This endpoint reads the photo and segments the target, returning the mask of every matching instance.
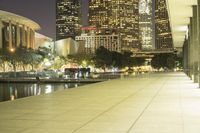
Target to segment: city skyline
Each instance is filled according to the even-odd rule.
[[[43,0],[38,3],[38,1],[32,0],[22,0],[18,1],[8,0],[1,0],[0,3],[0,10],[11,12],[28,18],[34,21],[40,25],[41,26],[41,30],[37,31],[40,33],[46,36],[50,37],[54,39],[56,38],[56,6],[55,1],[57,0]],[[82,3],[85,5],[82,7],[83,15],[84,16],[87,16],[87,5],[88,0],[82,0]],[[87,25],[87,17],[85,17],[83,20],[83,25]]]
[[[41,26],[41,30],[37,31],[40,33],[56,40],[56,0],[43,0],[39,5],[37,2],[31,1],[28,2],[24,0],[22,0],[19,2],[15,2],[11,4],[7,4],[11,1],[9,0],[1,0],[0,3],[0,10],[3,10],[15,13],[23,16],[29,18],[37,23]],[[141,32],[141,21],[139,27],[137,27],[135,23],[142,20],[140,20],[136,17],[138,13],[133,13],[132,20],[129,21],[133,23],[131,25],[135,25],[132,29],[133,32],[128,33],[128,31],[123,28],[119,31],[118,32],[123,35],[123,31],[125,31],[128,35],[129,33],[129,38],[126,38],[124,43],[126,43],[126,41],[128,46],[129,46],[128,42],[130,42],[130,35],[135,37],[133,38],[134,43],[130,45],[136,45],[132,47],[138,47],[139,49],[144,45],[148,48],[152,47],[157,49],[168,48],[166,49],[174,47],[173,46],[172,42],[173,43],[170,24],[167,12],[165,1],[164,0],[159,2],[159,5],[155,5],[155,14],[157,15],[151,18],[153,19],[155,17],[155,29],[152,28],[156,34],[155,36],[151,36],[153,37],[153,41],[149,41],[146,39],[141,38],[141,33],[147,37],[144,38],[152,38],[149,36],[151,31],[148,33]],[[115,32],[117,30],[115,29],[121,29],[118,27],[122,27],[125,25],[130,25],[127,23],[129,18],[123,17],[123,13],[119,10],[121,13],[117,12],[118,8],[114,7],[110,7],[107,16],[105,16],[103,20],[109,21],[109,23],[105,23],[103,28],[101,26],[101,30],[106,29],[105,28],[107,24],[107,29],[111,30]],[[88,1],[90,0],[80,0],[82,5],[81,8],[82,15],[81,16],[81,21],[82,26],[89,25],[95,25],[99,23],[93,22],[92,23],[93,19],[90,18],[89,22],[88,20],[88,16],[87,18],[89,5]],[[167,15],[163,16],[159,13],[158,12],[162,12]],[[95,16],[95,12],[91,13],[89,15],[94,16]],[[124,13],[124,16],[130,16],[131,15],[126,13],[126,15]],[[122,8],[129,10],[127,6]],[[134,0],[135,2],[139,2],[139,0]],[[130,26],[126,28],[128,29],[132,28]],[[115,13],[118,17],[116,20]],[[94,11],[97,9],[89,9]],[[140,34],[140,35],[136,35],[137,33]],[[99,8],[98,10],[103,10]],[[107,17],[109,15],[111,18]],[[140,31],[137,30],[140,28]],[[90,4],[93,2],[92,0]],[[106,10],[109,8],[105,8]],[[97,16],[98,12],[96,12]],[[148,27],[145,28],[148,29]],[[138,6],[133,6],[136,7]]]

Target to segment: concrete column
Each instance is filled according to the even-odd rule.
[[[16,46],[19,47],[20,47],[20,27],[18,23],[17,26],[16,31],[17,29],[16,34],[17,32],[16,37]]]
[[[26,38],[27,48],[28,48],[32,47],[30,45],[30,29],[31,28],[27,27],[27,34]]]
[[[31,29],[31,33],[30,31],[31,35],[31,48],[34,49],[35,49],[35,34],[34,30]]]
[[[186,37],[185,36],[185,40],[183,46],[183,62],[184,72],[188,75],[189,75],[188,72],[188,41]]]
[[[25,36],[25,26],[23,24],[22,31],[22,46],[25,47],[26,47],[26,44],[25,39],[26,41]]]
[[[190,77],[190,48],[189,44],[190,46],[189,41],[189,31],[186,36],[187,36],[187,52],[186,50],[187,56],[186,54],[187,62],[187,71],[186,69],[188,77]],[[190,28],[189,29],[189,24],[188,27],[188,32]]]
[[[31,28],[30,33],[30,48],[34,49],[34,48],[35,36],[34,38],[35,35],[33,30]]]
[[[3,24],[0,19],[0,49],[3,48],[3,39],[2,34],[3,36],[2,32]]]
[[[32,41],[33,37],[33,33],[31,32],[33,32],[31,28],[30,30],[30,48],[33,48],[33,39]]]
[[[198,52],[199,50],[198,55],[198,69],[199,83],[199,88],[200,86],[200,0],[198,0],[197,4],[198,2],[197,11],[198,9],[197,14],[197,38],[198,40],[197,39],[198,47]]]
[[[193,65],[194,82],[197,83],[198,83],[198,48],[197,33],[197,6],[195,6],[197,5],[193,6],[193,21],[192,19],[193,23],[193,25],[192,29],[193,27],[192,33],[193,31],[193,38],[192,36],[193,40],[193,49],[192,51],[194,63],[193,61],[194,64]]]
[[[10,48],[14,47],[12,45],[12,25],[10,20],[9,25],[9,48]]]
[[[152,0],[152,23],[151,21],[152,25],[152,49],[154,49],[155,51],[156,47],[156,32],[155,29],[156,31],[155,22],[155,10],[156,6],[155,8],[156,2],[156,0]],[[120,36],[120,38],[121,38],[121,37]]]
[[[189,75],[189,43],[187,39],[186,44],[186,48],[185,52],[186,56],[186,70],[188,77]]]
[[[192,53],[193,47],[192,49],[193,44],[192,46],[192,39],[193,41],[192,36],[192,28],[193,30],[192,25],[193,27],[192,22],[192,16],[190,19],[189,30],[189,34],[188,41],[189,47],[188,51],[189,59],[189,75],[190,79],[193,79],[193,62]]]

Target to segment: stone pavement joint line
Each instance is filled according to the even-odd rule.
[[[24,98],[13,101],[3,102],[0,103],[0,132],[3,133],[78,133],[199,133],[200,129],[200,89],[198,88],[198,84],[193,83],[184,73],[154,73],[131,78],[124,78],[115,80],[111,80],[99,83],[91,84],[72,89],[61,90],[50,94]]]
[[[151,84],[149,83],[147,84],[141,88],[137,90],[137,91],[132,94],[131,94],[123,99],[117,103],[110,107],[106,110],[103,112],[99,114],[95,117],[89,121],[84,124],[80,127],[72,132],[73,133],[74,133],[80,129],[93,121],[107,112],[117,106],[125,101],[131,97],[132,97],[144,89],[146,88],[144,87],[146,87]]]
[[[141,117],[145,111],[146,109],[147,111],[147,109],[155,98],[159,93],[163,87],[166,83],[166,80],[164,84],[163,83],[161,87],[152,98],[149,103],[148,103],[144,109],[136,119],[129,129],[128,129],[127,133],[129,133],[134,126]]]

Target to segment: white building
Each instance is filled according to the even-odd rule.
[[[40,47],[44,47],[51,48],[53,51],[54,47],[54,43],[53,39],[44,35],[37,33],[35,33],[35,49],[38,49]]]
[[[97,49],[101,46],[102,46],[111,51],[114,51],[121,52],[121,45],[120,36],[118,35],[103,35],[87,34],[81,34],[81,36],[76,36],[75,40],[79,42],[83,42],[84,44],[86,54],[87,53],[94,53],[96,49]]]
[[[77,42],[71,38],[67,38],[65,39],[59,40],[55,42],[55,51],[59,56],[63,56],[67,57],[65,56],[70,55],[76,54],[82,52],[82,48],[80,43]]]

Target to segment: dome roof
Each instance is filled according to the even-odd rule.
[[[11,23],[19,23],[19,24],[27,26],[33,29],[34,30],[39,30],[40,28],[39,24],[38,24],[35,22],[29,19],[22,16],[20,16],[16,14],[0,10],[0,20],[7,22],[11,21]]]

